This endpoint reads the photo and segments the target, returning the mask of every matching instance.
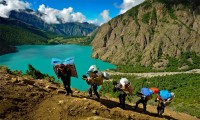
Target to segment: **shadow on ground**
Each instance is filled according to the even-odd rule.
[[[126,104],[125,108],[123,109],[126,110],[127,110],[135,112],[142,114],[144,114],[155,117],[168,119],[169,120],[178,120],[170,116],[165,115],[161,116],[158,116],[157,113],[153,113],[148,111],[144,112],[143,113],[143,109],[141,108],[136,109],[138,110],[134,110],[133,106]],[[85,98],[94,100],[98,102],[99,102],[105,106],[110,109],[114,108],[119,107],[118,102],[117,102],[110,100],[102,98],[100,98],[100,100],[88,97],[82,95],[80,96],[81,95],[75,96],[77,95],[73,96],[74,97],[81,98]]]

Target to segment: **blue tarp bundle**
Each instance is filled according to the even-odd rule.
[[[77,77],[78,79],[78,76],[74,62],[74,57],[68,57],[70,58],[65,58],[67,59],[63,60],[57,58],[53,58],[51,59],[51,63],[54,67],[53,66],[54,70],[54,71],[57,75],[57,71],[56,67],[59,67],[60,64],[70,65],[69,66],[65,66],[65,67],[69,67],[71,71],[71,76],[73,77]]]
[[[153,92],[153,91],[148,88],[142,88],[141,91],[143,95],[148,96],[154,93]]]
[[[165,100],[171,97],[171,95],[169,91],[167,90],[160,90],[160,93],[159,94],[161,98]]]
[[[65,58],[67,59],[63,60],[56,58],[52,58],[51,61],[52,66],[53,65],[62,64],[66,64],[73,65],[74,63],[74,57],[68,57],[70,58]]]

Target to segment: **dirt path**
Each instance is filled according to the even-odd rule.
[[[172,75],[176,74],[189,73],[195,73],[200,74],[200,69],[194,69],[189,71],[183,72],[160,72],[152,73],[154,72],[148,73],[123,73],[117,72],[109,71],[107,72],[111,75],[133,75],[141,77],[147,77],[148,78],[158,76]]]
[[[156,116],[156,106],[152,106],[148,105],[146,113],[142,113],[142,107],[140,107],[137,111],[133,110],[134,103],[127,103],[125,109],[118,107],[118,99],[112,98],[108,98],[102,95],[100,100],[96,100],[93,98],[87,98],[87,92],[81,92],[77,90],[72,90],[75,92],[73,97],[69,96],[65,96],[62,86],[63,85],[51,83],[46,80],[33,79],[27,76],[20,76],[12,75],[6,72],[7,71],[0,70],[0,120],[134,120],[132,119],[141,120],[198,120],[198,118],[183,113],[179,113],[166,108],[165,112],[162,117]]]
[[[156,107],[154,106],[147,106],[147,111],[146,113],[142,113],[142,109],[141,108],[137,111],[133,111],[133,104],[127,104],[125,109],[124,110],[118,107],[118,103],[117,99],[110,99],[105,97],[101,97],[101,100],[97,100],[90,98],[84,97],[88,94],[81,93],[77,93],[73,96],[75,97],[67,96],[62,95],[64,94],[54,95],[44,100],[34,108],[33,112],[31,112],[28,116],[28,118],[32,118],[35,120],[40,120],[42,117],[42,120],[95,120],[126,120],[130,119],[147,120],[198,120],[198,119],[189,115],[182,113],[175,112],[168,109],[166,109],[166,110],[162,117],[158,117],[156,114]]]

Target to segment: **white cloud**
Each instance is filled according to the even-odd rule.
[[[14,10],[18,11],[20,9],[25,9],[30,7],[30,4],[27,2],[20,1],[18,0],[0,0],[0,2],[4,2],[5,1],[6,3],[6,5],[0,4],[0,15],[1,17],[8,18],[10,14],[10,11]]]
[[[39,6],[38,11],[42,12],[40,13],[45,13],[40,17],[47,23],[57,23],[58,25],[59,21],[57,20],[57,16],[56,16],[59,12],[59,11],[52,8],[46,8],[44,4],[43,4]]]
[[[121,8],[120,13],[121,14],[125,13],[126,11],[135,6],[145,1],[146,0],[123,0],[123,2],[120,7]]]
[[[85,21],[85,17],[82,13],[78,12],[70,15],[72,15],[72,20],[74,21],[81,22],[81,23]]]
[[[47,7],[46,8],[44,4],[40,5],[38,10],[42,13],[44,13],[43,16],[40,17],[47,23],[52,24],[59,24],[60,22],[64,23],[69,22],[83,22],[85,21],[85,17],[82,13],[78,12],[77,13],[73,12],[73,8],[72,7],[66,8],[65,8],[62,10],[58,10],[53,8]]]
[[[109,16],[109,10],[103,10],[103,12],[99,15],[101,15],[104,21],[104,23],[109,21],[111,18]]]
[[[98,19],[94,19],[96,20],[88,20],[87,22],[91,24],[94,24],[99,25],[99,23]]]

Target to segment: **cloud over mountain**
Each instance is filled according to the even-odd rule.
[[[109,21],[111,18],[109,14],[109,12],[112,12],[113,14],[113,9],[108,8],[101,10],[103,12],[98,13],[98,18],[87,19],[85,15],[82,13],[84,13],[84,9],[79,12],[75,12],[73,7],[71,7],[59,9],[53,8],[56,6],[52,7],[49,7],[47,3],[48,2],[44,3],[36,4],[39,6],[35,7],[35,10],[38,10],[41,14],[38,15],[38,18],[39,17],[47,23],[50,24],[58,24],[70,22],[80,22],[80,23],[84,22],[88,21],[87,22],[95,24],[100,25]],[[8,18],[10,14],[10,11],[14,10],[17,11],[27,9],[33,9],[30,7],[34,6],[37,2],[32,3],[24,2],[28,0],[0,0],[0,17]],[[118,11],[120,15],[121,14],[125,12],[129,9],[143,2],[145,0],[123,0],[123,1],[120,5],[115,7]],[[34,14],[34,12],[31,13]]]
[[[85,21],[85,17],[82,13],[78,12],[74,13],[76,12],[74,12],[72,7],[67,8],[63,8],[63,10],[58,10],[53,8],[47,7],[43,4],[39,6],[38,11],[39,11],[44,14],[40,17],[47,23],[52,24],[56,24],[70,22],[79,22],[81,23]]]
[[[23,9],[22,10],[30,7],[30,4],[28,2],[24,2],[19,0],[0,0],[0,16],[6,18],[8,18],[10,13],[10,11],[14,10],[18,11],[19,9]]]
[[[105,10],[99,15],[101,15],[104,21],[104,22],[108,22],[111,18],[109,16],[109,10]]]
[[[63,8],[63,10],[54,9],[54,8],[47,7],[43,4],[39,6],[38,11],[42,13],[44,13],[39,16],[40,17],[47,23],[51,24],[55,24],[71,22],[80,22],[80,23],[84,22],[86,18],[85,17],[82,13],[78,12],[74,12],[72,7],[67,8]],[[10,11],[14,10],[16,11],[23,10],[29,8],[30,8],[30,3],[18,0],[0,0],[0,16],[5,18],[9,18],[10,12]]]
[[[120,9],[120,14],[123,14],[124,13],[131,8],[145,1],[143,0],[123,0],[123,2],[120,6],[121,10]]]

